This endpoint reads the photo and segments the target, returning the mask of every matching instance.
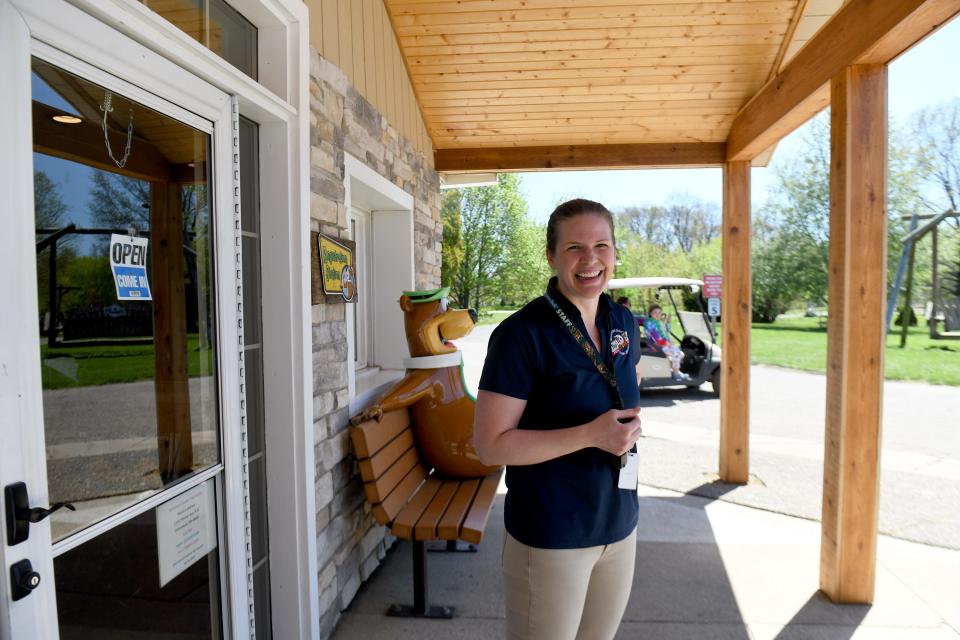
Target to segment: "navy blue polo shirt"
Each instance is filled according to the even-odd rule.
[[[543,295],[504,320],[491,335],[479,388],[527,401],[517,428],[547,430],[580,426],[616,406],[616,394]],[[516,540],[531,547],[556,549],[579,548],[609,544],[624,539],[638,522],[638,499],[636,491],[617,489],[619,471],[612,466],[610,453],[591,447],[539,464],[506,467],[505,528]],[[639,406],[639,393],[635,367],[640,355],[637,325],[630,311],[601,294],[596,321],[601,336],[602,359],[615,372],[624,408]],[[586,338],[586,328],[578,309],[557,290],[553,278],[547,291]]]

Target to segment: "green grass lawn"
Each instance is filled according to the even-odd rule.
[[[135,345],[118,344],[106,346],[74,347],[62,347],[50,349],[45,345],[41,346],[41,367],[43,389],[101,385],[154,378],[154,348],[152,344]],[[195,333],[188,336],[188,376],[193,377],[212,372],[212,353],[209,349],[198,351],[199,338]],[[206,364],[201,371],[201,361]]]
[[[960,341],[940,340],[931,340],[926,325],[921,317],[919,326],[910,328],[905,349],[899,348],[900,338],[899,327],[887,337],[885,356],[885,377],[890,380],[913,380],[936,384],[960,386]],[[826,329],[817,318],[778,319],[774,324],[753,324],[751,338],[751,357],[753,363],[773,365],[825,373],[827,336]]]
[[[504,319],[516,311],[513,309],[505,310],[497,309],[493,309],[491,310],[484,310],[480,312],[477,325],[484,325],[499,324]]]
[[[826,318],[783,318],[772,324],[756,323],[752,325],[751,344],[751,359],[754,364],[764,364],[824,373],[826,368]],[[885,378],[891,380],[912,380],[935,384],[960,386],[960,340],[931,340],[924,320],[921,316],[918,326],[909,328],[906,348],[900,350],[900,328],[888,335],[885,353]],[[512,313],[512,310],[492,310],[482,312],[478,324],[496,324]]]

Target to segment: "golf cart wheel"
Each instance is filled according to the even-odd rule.
[[[711,375],[710,380],[712,388],[714,394],[718,397],[720,396],[721,374],[721,370],[718,366]]]

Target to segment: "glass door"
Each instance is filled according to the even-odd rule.
[[[232,252],[235,203],[229,196],[231,121],[216,123],[45,46],[34,45],[29,61],[29,116],[19,123],[30,130],[33,209],[13,199],[14,230],[32,231],[32,247],[0,239],[0,250],[14,246],[16,255],[0,256],[0,266],[28,277],[18,285],[29,290],[0,343],[0,357],[14,347],[22,359],[18,419],[0,434],[20,452],[43,451],[43,456],[0,452],[7,533],[1,558],[7,566],[30,559],[37,579],[27,577],[24,590],[11,581],[6,604],[0,605],[0,624],[9,624],[12,637],[221,639],[244,627],[247,584],[242,549],[231,557],[226,548],[237,548],[236,505],[245,501],[236,480],[239,458],[224,447],[242,438],[236,334],[238,307],[224,292],[238,297],[238,283],[224,276],[238,274],[239,251]],[[0,379],[0,404],[10,409],[11,389]],[[34,519],[10,505],[18,500],[34,510]],[[6,156],[0,164],[23,166]]]
[[[193,638],[218,638],[220,613],[216,471],[221,462],[218,424],[211,198],[211,135],[36,57],[32,63],[32,93],[39,350],[49,502],[68,505],[50,514],[60,638],[130,638],[167,632]],[[185,493],[171,491],[185,484],[192,485]]]

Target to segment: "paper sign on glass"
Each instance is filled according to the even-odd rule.
[[[172,499],[156,508],[156,516],[160,585],[162,587],[217,547],[216,516],[212,479]]]

